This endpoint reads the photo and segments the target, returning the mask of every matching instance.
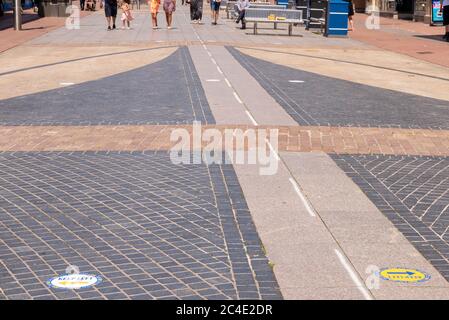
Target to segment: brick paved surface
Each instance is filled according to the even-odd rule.
[[[181,298],[185,299],[204,298],[210,299],[243,298],[279,298],[280,294],[272,272],[265,257],[234,172],[231,166],[173,165],[167,153],[92,153],[2,153],[0,164],[0,216],[2,269],[2,288],[7,298]],[[64,274],[67,265],[75,265],[83,272],[100,275],[105,280],[100,284],[87,290],[67,291],[47,288],[44,282],[55,275]]]
[[[446,58],[449,53],[449,45],[441,39],[445,29],[441,26],[432,26],[419,22],[415,22],[398,19],[380,18],[380,29],[366,29],[365,22],[368,15],[362,14],[356,14],[354,17],[355,31],[349,34],[350,38],[387,50],[411,56],[415,58],[443,66],[449,67],[449,59]]]
[[[267,62],[245,55],[233,48],[228,47],[231,53],[276,100],[298,124],[303,125],[358,126],[371,127],[430,128],[449,129],[449,102],[388,90],[323,76]],[[305,81],[301,84],[288,82],[292,80]]]
[[[278,149],[282,151],[303,152],[321,152],[345,154],[373,154],[449,156],[449,130],[371,128],[345,127],[269,126],[215,125],[202,126],[202,131],[213,128],[224,134],[226,129],[256,130],[261,129],[278,129],[279,141]],[[171,131],[178,129],[183,129],[192,134],[192,125],[148,125],[134,126],[28,126],[0,127],[0,151],[94,151],[98,150],[109,151],[119,151],[170,150],[178,141],[170,141]],[[208,142],[203,141],[202,146],[206,146]]]
[[[418,250],[424,257],[428,259],[443,276],[449,281],[449,217],[449,158],[438,157],[382,156],[377,155],[363,156],[347,155],[343,156],[333,155],[333,159],[362,190],[371,200],[390,220]]]
[[[183,47],[166,59],[144,67],[97,80],[33,94],[7,99],[0,101],[0,125],[84,125],[101,124],[190,123],[195,120],[210,123],[214,122],[212,115],[187,48]]]

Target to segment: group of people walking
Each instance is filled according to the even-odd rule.
[[[130,4],[130,0],[102,0],[102,7],[104,4],[104,9],[107,22],[108,26],[107,30],[111,30],[116,29],[116,20],[119,7],[122,13],[121,16],[122,25],[122,29],[131,29],[131,22],[134,18],[132,13]],[[175,12],[176,6],[176,0],[163,0],[163,9],[165,13],[167,25],[168,30],[172,28],[173,13]],[[152,23],[153,29],[158,29],[158,24],[157,15],[159,11],[161,0],[148,0],[148,6],[149,6],[152,19]]]
[[[190,5],[190,17],[192,22],[195,23],[201,23],[203,16],[203,0],[185,0],[185,3]],[[207,1],[210,5],[211,13],[212,25],[217,25],[217,24],[221,2],[221,0],[207,0]],[[183,4],[184,4],[184,0],[183,0]]]
[[[103,5],[108,26],[106,30],[111,30],[116,29],[116,19],[118,11],[119,7],[122,12],[121,17],[122,25],[122,29],[131,29],[131,22],[134,18],[131,11],[130,0],[101,0],[101,8]],[[203,0],[182,0],[182,4],[190,4],[190,17],[193,23],[201,23],[203,15]],[[162,7],[165,13],[167,29],[172,29],[173,15],[176,9],[176,0],[162,0],[163,4]],[[152,22],[152,29],[158,29],[158,19],[157,17],[161,3],[161,0],[148,0],[148,5],[150,10]],[[212,25],[217,25],[221,0],[206,0],[210,3],[211,11]],[[243,1],[249,4],[248,0],[238,0]]]
[[[116,19],[119,6],[122,12],[121,17],[122,25],[122,29],[131,29],[131,22],[134,18],[131,11],[130,0],[102,0],[100,7],[104,6],[105,14],[108,26],[108,31],[116,29]]]

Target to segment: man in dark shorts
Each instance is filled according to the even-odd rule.
[[[445,34],[443,37],[448,43],[449,41],[449,0],[444,0],[442,1],[441,2],[441,10],[443,13],[443,24],[445,27]]]
[[[117,13],[117,0],[104,0],[104,4],[105,14],[108,24],[108,30],[116,29],[116,25],[115,25]],[[112,28],[111,26],[112,23]]]
[[[217,25],[217,21],[219,16],[219,12],[220,8],[221,0],[211,0],[212,18],[212,25]]]

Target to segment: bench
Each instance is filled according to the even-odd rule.
[[[285,9],[285,5],[274,5],[267,2],[251,2],[250,4],[250,8],[254,8],[273,9]],[[235,6],[237,2],[238,1],[227,1],[226,8],[227,19],[234,18],[235,16]]]
[[[254,34],[257,35],[257,23],[273,23],[276,30],[277,24],[281,23],[288,24],[288,35],[291,36],[292,34],[293,25],[302,24],[303,20],[302,15],[303,15],[302,10],[286,9],[269,9],[251,8],[246,9],[245,18],[245,22],[252,22],[253,26]]]

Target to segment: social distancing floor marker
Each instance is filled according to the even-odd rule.
[[[430,275],[422,271],[416,269],[402,268],[385,268],[380,270],[379,275],[381,279],[395,282],[406,283],[418,283],[428,281],[431,277]]]
[[[208,79],[205,81],[210,82],[219,82],[222,80],[218,79]]]
[[[61,82],[60,85],[63,86],[68,86],[73,85],[76,83],[70,82]]]
[[[302,80],[289,80],[290,83],[304,83],[304,81]]]

